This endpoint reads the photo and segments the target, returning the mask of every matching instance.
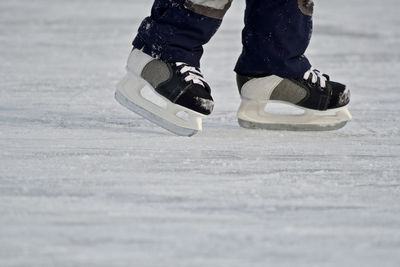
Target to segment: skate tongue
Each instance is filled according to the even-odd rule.
[[[326,81],[330,81],[330,76],[326,74],[323,74],[323,76],[328,80]]]

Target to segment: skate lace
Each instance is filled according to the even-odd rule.
[[[176,66],[181,67],[180,72],[182,74],[189,74],[185,77],[185,81],[188,82],[192,81],[194,84],[198,84],[204,87],[206,87],[205,82],[206,84],[206,82],[202,74],[199,69],[196,68],[188,65],[186,63],[178,62],[177,61]]]
[[[320,72],[319,70],[310,68],[304,75],[303,79],[305,80],[309,80],[311,75],[312,78],[311,79],[312,84],[315,84],[320,83],[318,84],[322,87],[320,88],[325,88],[328,80],[329,80],[328,76],[327,75]]]

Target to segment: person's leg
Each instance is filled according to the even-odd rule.
[[[202,118],[210,114],[215,106],[211,93],[211,89],[198,68],[203,51],[202,46],[210,40],[220,25],[223,17],[229,7],[232,0],[155,0],[150,17],[146,18],[141,24],[138,34],[133,42],[134,48],[128,58],[126,75],[118,85],[115,97],[118,102],[130,110],[164,128],[178,135],[191,136],[202,129]]]
[[[246,0],[245,27],[242,35],[243,51],[237,63],[235,70],[238,74],[249,76],[276,75],[281,77],[288,78],[299,77],[303,75],[311,66],[304,54],[309,44],[312,31],[312,21],[313,5],[312,1],[306,0]]]
[[[236,67],[238,85],[242,100],[238,113],[239,124],[246,128],[258,128],[286,130],[334,130],[342,127],[352,118],[347,108],[349,102],[350,92],[345,85],[330,80],[329,76],[311,68],[311,64],[304,55],[310,41],[312,30],[312,24],[313,4],[312,0],[247,0],[247,4],[245,16],[245,27],[243,31],[243,50]],[[297,114],[285,114],[269,113],[266,108],[273,102],[285,103],[291,106],[295,106],[304,112]],[[323,112],[330,109],[331,113]]]
[[[140,27],[137,35],[133,42],[133,46],[138,49],[142,49],[148,55],[166,62],[184,62],[195,67],[199,67],[200,63],[200,59],[203,53],[203,45],[207,43],[215,33],[221,24],[223,16],[230,6],[232,0],[155,0],[150,17],[145,18]]]

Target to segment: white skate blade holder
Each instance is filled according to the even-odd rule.
[[[179,136],[191,136],[202,130],[202,118],[207,116],[173,103],[164,97],[158,94],[149,83],[138,75],[146,64],[155,59],[138,50],[134,50],[128,60],[127,73],[123,79],[117,86],[115,97],[118,102],[125,107],[139,115],[163,128]]]
[[[308,109],[286,102],[269,100],[272,93],[275,88],[283,79],[276,76],[270,76],[263,78],[255,79],[251,80],[244,85],[242,89],[242,101],[237,115],[240,126],[247,128],[258,129],[281,130],[306,131],[324,131],[340,129],[345,126],[348,121],[352,118],[347,106],[336,109],[332,109],[327,111],[319,111]],[[296,112],[284,114],[269,111],[267,107],[276,105],[277,104],[284,105],[291,110],[295,109]]]

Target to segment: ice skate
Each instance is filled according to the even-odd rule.
[[[304,74],[304,76],[296,79],[285,79],[274,75],[270,76],[256,78],[238,75],[237,80],[242,100],[237,116],[240,126],[245,128],[279,130],[312,131],[336,130],[344,127],[348,121],[352,118],[348,110],[348,106],[350,95],[349,91],[345,85],[331,81],[328,75],[320,73],[318,70],[311,69]],[[277,110],[269,109],[278,103],[282,104],[281,109]],[[294,112],[282,112],[282,105]]]
[[[166,63],[150,56],[135,48],[129,56],[127,67],[127,74],[117,86],[115,97],[118,102],[125,107],[143,117],[165,129],[175,134],[183,136],[191,136],[202,130],[202,119],[212,112],[214,103],[210,93],[210,87],[205,81],[199,69],[189,66],[184,63]]]

